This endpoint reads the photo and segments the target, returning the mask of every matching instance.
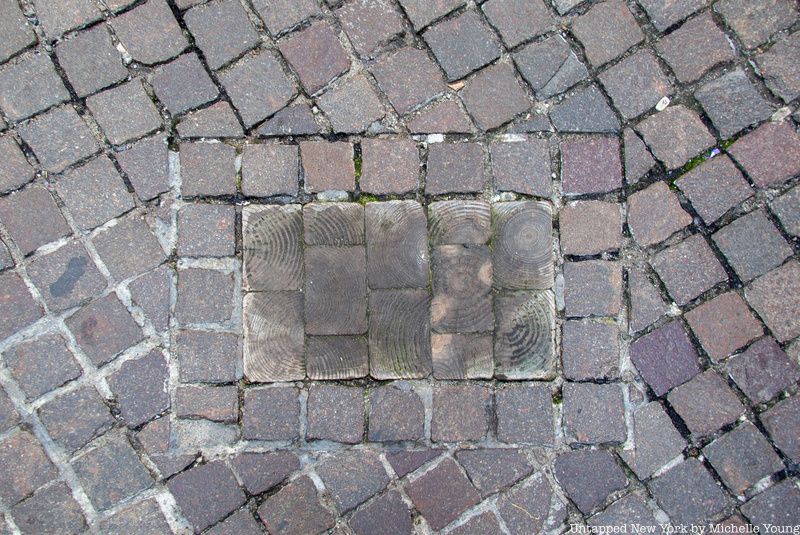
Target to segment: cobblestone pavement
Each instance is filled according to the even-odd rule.
[[[557,533],[608,526],[729,530],[759,526],[800,526],[800,110],[800,3],[788,0],[0,0],[0,533],[251,534]]]

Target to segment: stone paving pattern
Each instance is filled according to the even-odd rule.
[[[0,529],[0,533],[211,533],[216,534],[563,533],[576,523],[592,527],[632,524],[800,525],[800,110],[800,5],[790,0],[0,0]]]

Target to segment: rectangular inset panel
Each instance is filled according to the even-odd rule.
[[[369,322],[369,354],[371,375],[376,379],[421,378],[427,377],[432,371],[429,320],[429,308],[430,298],[427,290],[419,289],[404,289],[402,290],[375,290],[370,293],[369,302],[370,317]]]
[[[444,333],[462,333],[491,331],[494,327],[491,296],[492,278],[492,267],[490,253],[488,247],[483,245],[445,245],[433,248],[433,299],[431,307],[431,324],[434,331]]]
[[[381,289],[388,288],[427,288],[429,283],[428,264],[427,225],[425,214],[421,205],[413,201],[370,202],[366,207],[366,226],[369,287]]]
[[[495,376],[504,379],[526,379],[551,378],[554,370],[554,328],[555,305],[553,292],[549,290],[543,291],[519,291],[500,294],[495,297],[496,328],[495,335]]]
[[[458,379],[491,378],[493,374],[492,339],[492,334],[442,334],[432,333],[431,337],[433,372],[435,379]]]
[[[494,287],[501,289],[546,289],[552,287],[554,277],[551,209],[547,203],[534,201],[500,203],[493,205],[493,255]]]
[[[335,246],[350,245],[364,245],[364,208],[358,203],[329,203],[321,204],[313,203],[304,206],[303,212],[304,226],[304,240],[306,245],[331,245]]]
[[[308,336],[306,340],[306,350],[307,374],[310,379],[319,380],[338,380],[365,377],[369,372],[367,339],[363,336]]]
[[[301,290],[303,286],[302,222],[302,213],[300,205],[247,207],[243,211],[244,279],[245,289],[255,291],[272,291]]]
[[[486,244],[490,238],[491,226],[491,213],[489,204],[481,201],[469,201],[455,200],[435,202],[429,206],[429,228],[431,245],[464,244]]]
[[[347,247],[313,246],[305,249],[305,267],[306,271],[305,292],[305,305],[306,333],[316,335],[362,334],[367,331],[366,306],[366,260],[364,247],[353,246]]]
[[[268,382],[299,380],[305,378],[304,353],[303,294],[299,291],[286,291],[284,292],[260,292],[246,294],[243,301],[244,324],[244,369],[246,377],[251,381]]]

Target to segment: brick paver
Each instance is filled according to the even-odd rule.
[[[593,527],[698,523],[731,526],[797,524],[798,396],[798,216],[797,7],[791,0],[434,0],[106,0],[0,1],[0,373],[0,532],[186,533],[562,533],[575,524]]]

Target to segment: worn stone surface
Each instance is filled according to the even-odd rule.
[[[497,420],[497,436],[502,442],[540,445],[551,445],[553,441],[553,420],[552,395],[548,387],[543,384],[532,383],[527,385],[509,384],[496,390],[495,397]]]
[[[800,334],[800,325],[795,319],[800,308],[800,300],[796,291],[800,286],[800,264],[792,260],[764,275],[749,285],[745,292],[746,299],[761,317],[779,341],[787,341]]]
[[[336,35],[330,25],[322,21],[317,21],[299,32],[292,35],[280,44],[280,51],[298,75],[302,84],[310,94],[316,93],[335,77],[348,70],[350,66],[350,62]]]
[[[92,504],[100,510],[108,509],[151,486],[153,482],[152,477],[141,462],[135,451],[124,436],[116,436],[74,460],[72,466],[85,489]]]
[[[165,254],[152,230],[139,214],[132,214],[117,220],[115,225],[104,230],[95,236],[93,243],[105,265],[116,280],[124,280],[142,273],[158,266],[166,259]]]
[[[657,104],[661,99],[671,93],[672,88],[668,79],[661,69],[655,57],[647,52],[638,52],[604,71],[599,77],[601,82],[611,97],[615,106],[625,119],[631,119],[647,111]]]
[[[792,481],[786,480],[761,493],[746,504],[742,506],[742,510],[752,522],[762,529],[767,529],[767,524],[776,525],[796,525],[798,519],[797,508],[800,503],[800,493]]]
[[[538,98],[547,98],[562,93],[580,81],[588,77],[588,71],[585,65],[580,61],[562,36],[556,35],[543,40],[532,42],[513,53],[513,59],[521,75],[531,86]]]
[[[378,59],[372,69],[376,81],[398,113],[404,114],[432,99],[437,95],[444,91],[446,87],[439,69],[423,50],[408,47],[400,49],[394,53]]]
[[[488,388],[477,385],[449,386],[443,385],[434,389],[433,396],[431,435],[432,440],[436,442],[456,442],[470,440],[480,440],[486,435],[489,425],[488,415],[491,402],[491,392]]]
[[[490,153],[495,187],[500,190],[517,192],[546,198],[551,195],[551,171],[550,154],[548,144],[545,140],[532,139],[527,141],[512,143],[495,143],[490,146]]]
[[[730,209],[748,198],[753,192],[750,186],[728,156],[719,156],[703,163],[682,176],[676,184],[689,200],[694,208],[707,224],[713,223],[722,216]]]
[[[483,148],[477,143],[438,143],[431,146],[429,150],[425,192],[429,194],[438,194],[481,191],[484,187],[486,179],[483,166],[484,156]]]
[[[645,405],[638,407],[633,413],[633,447],[629,449],[623,449],[620,454],[621,458],[628,464],[637,476],[643,479],[648,478],[659,469],[680,455],[686,444],[661,404],[657,401],[653,401]]]
[[[747,173],[757,186],[762,187],[781,183],[800,172],[800,149],[797,145],[800,141],[800,135],[786,122],[780,123],[766,123],[755,130],[740,138],[729,148],[730,152],[734,159],[742,165]]]
[[[78,34],[71,39],[61,41],[55,49],[60,65],[64,70],[71,85],[81,98],[125,79],[128,73],[123,64],[121,55],[115,46],[105,25],[97,25],[91,29]]]
[[[121,415],[130,427],[137,427],[159,414],[171,406],[167,389],[168,375],[167,361],[159,350],[154,350],[147,355],[139,359],[127,361],[113,374],[108,379],[109,385],[114,393],[120,408]]]
[[[790,26],[798,17],[797,7],[785,0],[769,0],[757,5],[751,5],[740,0],[723,0],[713,8],[723,16],[726,21],[733,29],[746,48],[753,48],[764,42],[774,33]]]
[[[562,250],[564,254],[575,255],[592,255],[620,248],[622,239],[622,223],[619,204],[600,201],[576,201],[568,204],[563,208],[560,214],[560,233]]]
[[[405,490],[416,508],[425,518],[433,529],[441,529],[458,517],[463,511],[479,502],[480,496],[477,491],[452,459],[446,459],[440,463],[433,469],[405,486]]]
[[[564,265],[564,271],[565,291],[564,296],[566,315],[572,317],[607,316],[614,316],[619,313],[622,300],[622,275],[621,266],[618,262],[599,260],[591,260],[582,262],[569,262]]]
[[[297,389],[290,387],[281,387],[279,388],[259,388],[246,390],[244,396],[243,421],[243,432],[245,437],[249,439],[268,440],[291,440],[299,436],[299,424],[300,408]]]
[[[656,255],[651,263],[672,297],[679,304],[684,305],[719,283],[727,280],[727,275],[722,266],[714,255],[708,243],[699,235],[694,235],[681,242],[666,249]]]
[[[82,532],[87,525],[79,504],[75,500],[68,486],[62,482],[51,486],[41,488],[30,497],[14,506],[12,510],[17,527],[25,532],[46,533]]]
[[[155,70],[152,79],[153,90],[158,98],[173,115],[179,114],[202,105],[211,101],[218,95],[219,91],[203,67],[195,53],[189,53],[180,56],[171,62],[160,66]]]
[[[792,432],[800,421],[800,399],[796,396],[783,400],[764,413],[762,417],[762,421],[767,431],[777,447],[788,457],[795,461],[800,460],[800,441],[795,433]]]
[[[521,85],[516,79],[513,67],[508,63],[501,62],[484,68],[475,76],[469,79],[461,93],[462,101],[480,129],[489,130],[500,126],[526,110],[530,107],[530,102]]]
[[[226,90],[234,107],[237,109],[245,127],[249,128],[283,108],[295,94],[295,87],[285,73],[277,56],[273,53],[263,51],[257,54],[245,56],[219,75],[220,79]]]
[[[52,195],[47,189],[40,186],[34,185],[0,200],[0,220],[24,255],[28,254],[45,245],[69,234],[70,230]],[[31,214],[37,214],[37,225],[31,225],[29,218]]]
[[[703,348],[714,361],[722,360],[763,333],[763,329],[754,317],[741,297],[733,291],[719,296],[694,309],[685,315],[692,330],[698,338]]]
[[[456,453],[456,458],[464,467],[468,475],[483,496],[489,495],[509,487],[532,472],[533,467],[522,451],[511,449],[479,449],[477,450],[463,450]]]
[[[239,507],[246,499],[244,494],[238,485],[230,468],[220,461],[213,461],[207,464],[196,466],[178,475],[169,481],[168,486],[177,503],[195,530],[200,531],[215,523],[230,512]]]
[[[703,85],[694,94],[695,98],[702,106],[711,119],[714,126],[723,138],[728,138],[750,125],[766,119],[772,112],[772,106],[761,96],[742,70],[736,70]]]
[[[783,468],[783,464],[766,439],[755,426],[748,422],[744,422],[735,429],[717,439],[703,449],[704,454],[729,488],[737,495],[741,495],[760,480]]]
[[[422,401],[416,392],[411,389],[403,389],[389,385],[374,390],[370,393],[369,424],[368,435],[370,440],[382,442],[417,440],[422,437],[425,415],[425,411]]]
[[[741,217],[715,233],[712,237],[714,241],[740,278],[744,281],[749,281],[782,264],[785,259],[792,254],[792,249],[779,233],[763,211],[756,211]]]
[[[619,443],[625,441],[627,434],[625,426],[625,410],[622,390],[618,385],[610,384],[575,383],[569,382],[562,385],[563,407],[563,426],[565,435],[568,441],[573,444],[580,443],[597,444],[606,443]]]
[[[574,380],[607,379],[612,379],[619,376],[619,330],[616,326],[598,322],[573,321],[564,322],[562,336],[562,359],[565,378]]]
[[[731,358],[727,364],[728,372],[742,391],[755,403],[764,403],[769,401],[781,391],[790,386],[800,378],[800,370],[796,362],[791,359],[772,338],[764,338],[754,343],[743,352]]]
[[[129,312],[116,295],[112,293],[92,302],[85,306],[67,320],[67,324],[79,346],[95,365],[99,366],[114,359],[121,352],[139,342],[143,337],[142,331]]]
[[[622,169],[619,157],[619,140],[609,137],[593,137],[570,141],[566,141],[561,144],[562,188],[565,194],[583,194],[604,192],[613,190],[622,186]]]
[[[567,494],[583,513],[587,513],[605,501],[609,494],[623,488],[628,485],[628,480],[621,468],[617,465],[611,454],[603,450],[575,450],[563,454],[556,458],[554,466],[554,475],[565,490]]]
[[[56,398],[43,405],[38,414],[51,437],[59,444],[71,453],[86,445],[89,441],[103,433],[112,426],[114,420],[107,406],[94,388],[90,387],[83,387]]]
[[[21,137],[33,151],[43,168],[48,171],[55,172],[61,172],[68,166],[97,152],[98,145],[85,123],[70,105],[66,105],[51,110],[20,127],[17,131]]]
[[[337,453],[319,463],[317,467],[317,472],[331,495],[338,511],[344,513],[354,508],[384,488],[389,483],[389,478],[378,456],[373,453],[352,451]]]
[[[679,80],[683,82],[692,82],[698,79],[707,71],[717,64],[734,58],[733,50],[725,35],[714,21],[711,13],[704,13],[686,22],[676,30],[660,39],[655,46],[659,53],[669,65]],[[655,6],[656,2],[650,2],[650,6]]]
[[[105,288],[107,284],[82,245],[74,241],[70,241],[62,247],[48,254],[34,258],[28,265],[28,274],[51,310],[64,310],[86,302]],[[30,298],[26,289],[17,292],[14,283],[9,283],[8,296],[3,301],[17,303],[21,312],[18,317],[13,318],[13,323],[17,324],[17,329],[23,326],[25,319],[29,322],[39,317],[36,313],[38,309],[31,300],[30,306],[25,305]],[[6,280],[12,281],[13,274],[4,274]]]
[[[308,409],[308,420],[306,432],[306,437],[310,439],[329,440],[346,443],[359,443],[364,436],[365,418],[364,389],[360,388],[329,385],[320,385],[315,387],[310,391],[307,403]]]
[[[681,167],[692,158],[712,146],[714,139],[695,112],[679,104],[670,107],[647,118],[638,124],[636,128],[655,155],[669,169],[675,169]]]
[[[195,7],[186,12],[183,16],[187,26],[194,37],[197,45],[203,53],[209,66],[213,69],[218,69],[258,43],[258,36],[248,19],[246,13],[239,3],[228,0],[223,0],[208,5]]]
[[[679,321],[674,320],[669,323],[640,338],[631,344],[630,351],[631,359],[639,372],[657,396],[661,396],[673,388],[687,381],[700,372],[696,351],[692,345],[685,330]]]
[[[40,52],[24,55],[0,69],[0,106],[12,122],[23,120],[69,99],[69,94],[55,70],[53,63],[46,54]]]
[[[550,117],[556,130],[563,132],[586,133],[615,133],[619,131],[620,127],[619,121],[596,86],[592,85],[581,89],[578,89],[568,94],[565,99],[553,106],[550,112]]]
[[[5,135],[0,138],[0,155],[3,159],[4,165],[0,170],[0,191],[6,191],[18,188],[32,179],[34,175],[34,170],[26,159],[18,144],[17,144],[12,136]]]
[[[707,370],[671,391],[668,397],[670,403],[686,424],[690,431],[697,436],[705,436],[711,434],[720,428],[735,421],[742,413],[744,409],[737,397],[721,376],[712,370]]]
[[[384,116],[385,112],[376,91],[365,76],[357,75],[353,77],[335,82],[333,86],[317,99],[321,109],[328,117],[335,132],[342,133],[361,133]]]
[[[406,535],[413,532],[413,523],[411,512],[397,491],[391,491],[372,502],[353,515],[349,522],[350,526],[357,535],[366,535],[379,532],[388,535]]]
[[[308,141],[300,143],[300,150],[303,168],[305,175],[305,187],[310,192],[319,192],[329,190],[340,190],[349,191],[354,189],[355,183],[355,173],[353,161],[353,148],[350,143],[340,142]]]
[[[335,522],[333,517],[328,509],[321,507],[314,483],[308,476],[303,476],[295,480],[275,494],[269,497],[258,509],[258,513],[267,529],[277,534],[294,535],[302,535],[308,533],[321,533],[332,527]]]
[[[449,80],[457,80],[498,58],[500,54],[500,45],[494,34],[478,14],[473,11],[469,10],[456,17],[437,23],[423,33],[423,37],[446,74]]]
[[[649,486],[655,498],[661,507],[669,514],[673,521],[687,524],[707,522],[722,511],[729,503],[729,499],[703,465],[698,459],[691,458],[684,461],[653,479]],[[692,481],[692,485],[687,485],[686,481]]]
[[[764,78],[766,84],[772,92],[787,103],[800,95],[800,76],[796,64],[797,53],[800,46],[800,35],[796,32],[780,41],[767,51],[759,55],[756,60],[760,73]]]

